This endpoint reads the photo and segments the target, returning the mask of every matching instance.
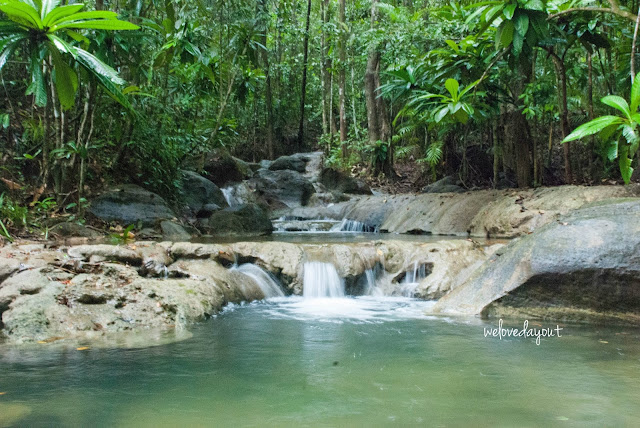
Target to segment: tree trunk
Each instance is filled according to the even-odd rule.
[[[262,43],[264,47],[262,51],[262,58],[265,74],[265,106],[267,111],[266,136],[268,155],[268,159],[274,159],[274,136],[273,113],[272,85],[271,78],[269,56],[269,52],[267,49],[268,42],[269,18],[267,4],[267,0],[261,0],[260,5],[260,11],[263,18],[262,26],[263,28]]]
[[[563,139],[569,135],[570,131],[570,127],[568,117],[567,92],[567,81],[566,70],[564,62],[550,47],[549,52],[554,64],[555,68],[558,85],[558,93],[560,110],[561,126]],[[570,159],[570,143],[563,143],[564,153],[565,179],[566,184],[571,184],[573,180]]]
[[[344,159],[346,159],[348,155],[346,142],[347,136],[345,96],[346,76],[346,46],[347,40],[346,17],[346,10],[345,0],[340,0],[339,5],[339,23],[340,27],[339,48],[339,97],[340,109],[339,113],[340,129],[340,140],[342,148],[342,154]]]
[[[326,58],[326,37],[325,26],[327,23],[327,12],[328,0],[321,0],[321,18],[322,22],[321,31],[321,63],[320,72],[322,96],[321,100],[322,108],[322,124],[323,134],[327,134],[329,131],[327,113],[327,91],[328,87],[327,76],[328,72]]]
[[[306,98],[307,75],[308,63],[309,28],[310,26],[311,0],[308,0],[306,16],[306,21],[303,45],[303,68],[301,92],[300,114],[300,118],[297,143],[299,151],[302,148],[304,140],[304,118]]]

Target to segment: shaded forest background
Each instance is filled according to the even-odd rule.
[[[228,153],[253,162],[301,151],[324,150],[330,166],[389,181],[410,178],[415,188],[448,175],[455,175],[467,187],[524,187],[570,183],[593,184],[622,178],[617,158],[625,143],[631,160],[637,148],[637,121],[630,120],[632,131],[620,127],[570,143],[560,143],[575,127],[614,109],[598,101],[602,96],[630,94],[637,29],[637,1],[490,1],[479,3],[409,0],[382,2],[375,0],[304,0],[114,1],[87,2],[84,10],[115,11],[120,19],[137,25],[139,30],[81,29],[60,32],[60,40],[88,51],[116,71],[122,82],[88,71],[79,58],[62,51],[61,59],[39,50],[37,36],[13,47],[8,30],[1,30],[1,87],[0,190],[20,201],[49,199],[61,208],[78,209],[87,194],[111,181],[131,181],[163,195],[175,194],[182,168],[200,169],[207,158]],[[76,78],[60,92],[68,69]],[[13,0],[1,4],[31,3]]]

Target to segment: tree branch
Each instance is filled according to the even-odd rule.
[[[577,12],[585,12],[604,13],[608,13],[620,16],[631,21],[635,23],[637,16],[627,11],[621,10],[615,1],[610,1],[612,4],[611,8],[603,8],[581,7],[571,8],[551,15],[546,19],[551,20],[569,14]],[[615,3],[616,7],[613,7]]]

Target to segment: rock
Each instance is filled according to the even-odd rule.
[[[241,160],[226,154],[224,154],[210,159],[206,161],[204,168],[206,172],[205,176],[219,187],[222,187],[228,183],[240,182],[250,178],[253,176],[253,171],[247,163]]]
[[[539,229],[532,234],[514,241],[497,253],[465,283],[439,301],[434,310],[443,313],[478,314],[501,316],[515,315],[539,318],[577,321],[592,320],[608,322],[640,323],[640,200],[594,204],[573,212]]]
[[[320,181],[326,188],[343,193],[371,195],[372,193],[368,185],[361,180],[355,179],[339,171],[328,168],[323,170],[320,179]]]
[[[272,162],[268,169],[273,171],[284,170],[290,170],[295,171],[301,173],[305,173],[306,169],[307,160],[304,156],[298,155],[294,155],[292,156],[283,156],[278,158]]]
[[[448,176],[427,186],[422,189],[422,193],[462,193],[466,190],[460,186],[461,182],[456,178],[452,176]]]
[[[104,193],[100,196],[92,201],[89,212],[101,220],[107,222],[114,221],[126,226],[140,223],[144,226],[154,226],[161,220],[172,219],[176,217],[165,201],[161,197],[156,194],[143,189],[135,185],[122,185]]]
[[[97,256],[100,260],[107,261],[116,261],[138,266],[142,264],[142,256],[132,249],[123,246],[105,245],[83,245],[69,248],[68,253],[69,257],[88,261],[92,258]]]
[[[257,205],[253,204],[244,204],[235,207],[231,207],[214,213],[208,220],[206,225],[208,233],[218,236],[249,235],[263,235],[270,234],[273,229],[272,224],[264,210]]]
[[[167,240],[180,241],[188,240],[192,237],[190,233],[186,231],[184,227],[177,223],[170,221],[163,221],[160,226],[162,231],[163,239]]]
[[[54,225],[49,231],[50,235],[54,235],[60,238],[81,237],[93,239],[99,238],[103,236],[102,234],[94,230],[90,229],[85,226],[72,222],[64,222]]]
[[[250,187],[254,189],[258,201],[268,206],[271,210],[287,208],[292,208],[306,205],[315,190],[311,182],[295,171],[287,170],[272,171],[270,170],[260,170],[256,177],[252,178],[248,183]]]
[[[189,171],[182,171],[183,177],[180,187],[180,196],[187,206],[191,214],[198,214],[205,206],[209,206],[209,208],[213,205],[220,207],[227,207],[228,205],[222,192],[213,182],[203,177],[196,173]]]
[[[222,209],[222,207],[216,204],[210,203],[202,206],[200,210],[195,214],[199,218],[207,218],[213,214],[213,213]]]
[[[529,233],[567,213],[593,202],[616,198],[637,198],[640,193],[640,185],[624,186],[564,186],[549,188],[498,191],[494,190],[485,190],[455,194],[417,194],[366,196],[328,207],[298,207],[278,214],[304,219],[320,218],[349,219],[377,227],[382,231],[397,233],[469,236],[488,238],[512,238]]]
[[[0,286],[4,280],[8,278],[15,273],[20,269],[21,262],[16,259],[0,258]]]

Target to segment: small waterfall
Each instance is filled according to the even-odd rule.
[[[345,296],[345,287],[344,282],[339,276],[334,265],[329,263],[317,262],[306,262],[304,265],[303,290],[303,297],[308,298],[336,298]]]
[[[250,263],[246,263],[239,266],[234,265],[232,269],[252,279],[261,290],[263,293],[265,298],[280,297],[284,297],[285,295],[277,281],[269,273],[258,266]]]
[[[332,231],[352,232],[357,233],[378,233],[379,231],[377,227],[371,226],[361,222],[347,219],[343,219],[341,223],[333,228],[332,227]]]
[[[371,296],[383,296],[384,294],[381,288],[377,286],[377,279],[380,268],[380,265],[376,265],[373,269],[368,269],[365,271],[366,283],[366,287],[364,291],[364,295]]]
[[[235,196],[235,188],[234,186],[230,186],[221,189],[222,192],[226,201],[230,207],[235,207],[233,206],[241,205]]]
[[[407,271],[403,280],[402,281],[400,289],[402,295],[406,297],[414,297],[416,288],[419,284],[427,275],[426,268],[426,264],[420,264],[420,266],[417,261],[413,263],[414,265],[413,271]]]

